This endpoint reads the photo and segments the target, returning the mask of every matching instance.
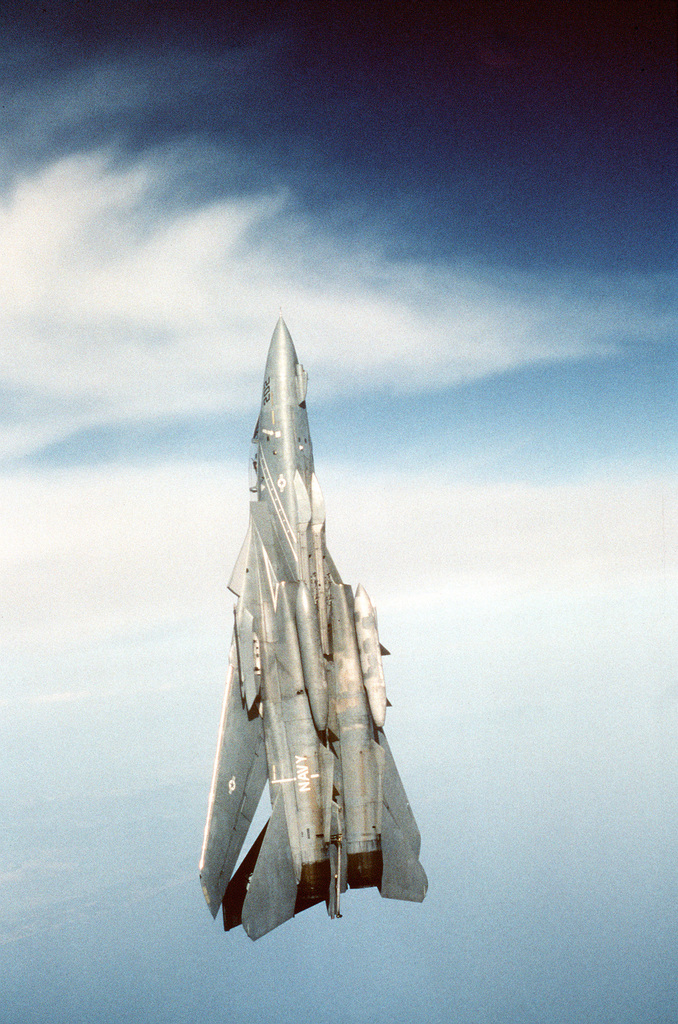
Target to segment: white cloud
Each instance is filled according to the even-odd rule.
[[[215,201],[177,211],[162,204],[173,183],[172,153],[154,157],[122,171],[103,153],[80,153],[20,179],[0,210],[0,385],[40,405],[40,412],[9,423],[0,435],[0,451],[21,453],[47,436],[58,437],[83,425],[131,418],[248,406],[253,400],[265,351],[281,302],[302,359],[315,375],[317,393],[388,383],[392,389],[427,389],[532,363],[606,354],[625,336],[648,341],[666,337],[675,319],[656,300],[653,281],[624,278],[594,282],[563,281],[393,261],[376,249],[348,249],[317,226],[299,216],[290,197],[279,194]]]
[[[626,483],[612,481],[573,486],[446,485],[430,477],[403,479],[393,474],[369,478],[329,468],[322,477],[328,512],[328,544],[343,577],[354,585],[361,581],[383,611],[478,600],[499,605],[513,595],[560,593],[588,596],[651,587],[673,600],[678,569],[678,483],[673,479]],[[5,601],[1,631],[7,645],[74,642],[118,634],[140,634],[158,627],[182,628],[198,622],[229,631],[231,596],[225,589],[247,526],[247,486],[244,468],[178,463],[147,469],[115,467],[100,470],[5,477],[0,495],[0,574]]]
[[[545,590],[572,591],[630,585],[660,579],[674,580],[678,564],[678,493],[674,479],[629,482],[603,481],[571,485],[493,484],[446,484],[429,475],[408,478],[375,474],[368,478],[338,478],[336,472],[326,477],[325,489],[330,545],[347,552],[340,565],[350,561],[366,586],[368,571],[375,581],[371,585],[388,600],[409,600],[417,593],[439,599],[441,591],[464,599],[476,593],[484,595]]]
[[[3,635],[11,644],[29,639],[59,642],[145,630],[201,616],[208,620],[225,613],[225,593],[231,567],[224,563],[224,548],[230,552],[242,539],[246,527],[247,501],[235,500],[246,493],[246,476],[217,467],[177,466],[146,470],[124,469],[100,472],[6,478],[1,505],[0,564],[5,592],[13,596],[3,615]]]

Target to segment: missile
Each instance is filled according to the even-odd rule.
[[[383,728],[387,704],[385,684],[375,611],[370,599],[361,583],[356,590],[354,605],[355,626],[364,684],[367,692],[372,717],[377,728]]]

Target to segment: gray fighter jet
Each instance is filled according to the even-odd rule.
[[[306,908],[324,901],[331,917],[340,917],[340,896],[347,888],[378,887],[382,896],[420,902],[426,894],[427,878],[419,862],[420,835],[383,730],[387,700],[376,614],[362,585],[354,592],[342,581],[325,545],[325,504],[315,473],[306,406],[307,375],[298,361],[290,334],[281,316],[274,331],[267,360],[260,415],[254,431],[250,483],[250,525],[228,587],[238,598],[200,868],[203,893],[214,917],[221,906],[226,931],[240,924],[253,940],[260,937]],[[236,863],[267,779],[272,809],[270,819],[234,873]]]

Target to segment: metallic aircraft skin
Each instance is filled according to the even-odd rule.
[[[238,599],[200,867],[202,891],[214,917],[221,906],[226,930],[241,924],[254,940],[308,907],[324,900],[331,917],[339,916],[340,894],[350,887],[378,886],[382,896],[421,902],[426,894],[427,878],[419,862],[420,835],[383,731],[387,703],[375,611],[362,585],[354,592],[343,583],[325,545],[325,505],[315,473],[305,400],[307,379],[282,316],[274,331],[267,359],[260,414],[254,431],[249,529],[228,586]],[[269,821],[234,874],[246,834],[267,780],[272,810]]]

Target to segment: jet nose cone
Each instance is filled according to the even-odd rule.
[[[298,361],[291,335],[281,315],[273,332],[267,360],[267,376],[280,378],[284,379],[294,375],[296,365]]]
[[[278,320],[272,336],[272,340],[271,344],[287,344],[293,347],[292,339],[286,324],[281,314]]]

